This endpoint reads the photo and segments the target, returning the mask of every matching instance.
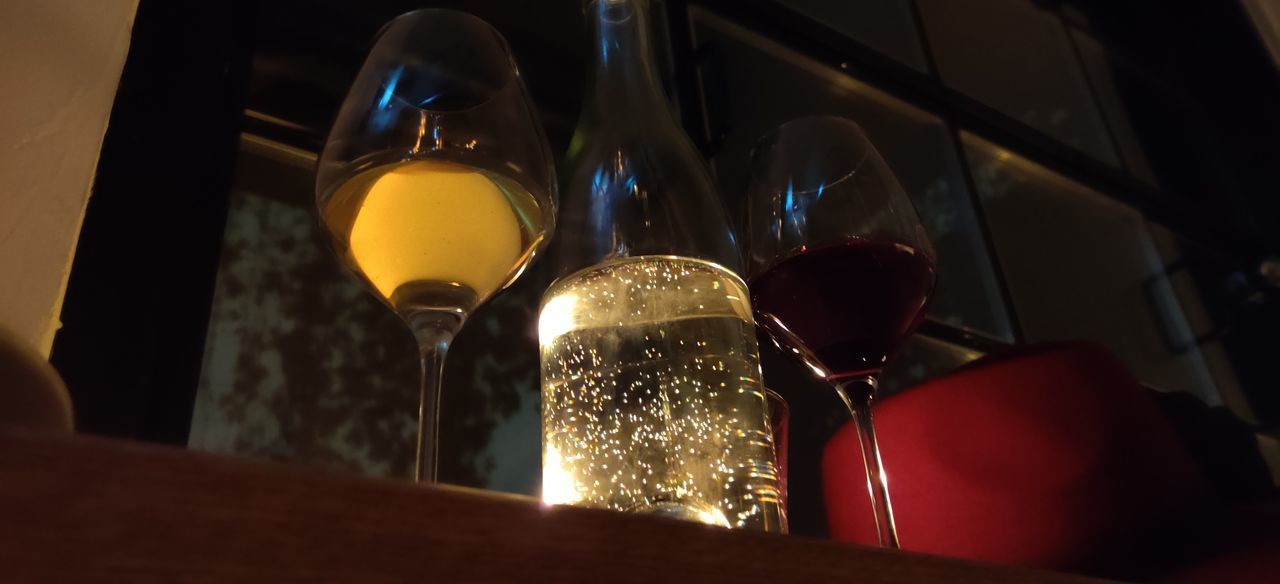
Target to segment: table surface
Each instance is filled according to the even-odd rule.
[[[788,582],[927,583],[1083,583],[1097,580],[793,537],[733,531],[652,517],[573,508],[549,508],[527,498],[453,487],[423,487],[405,482],[365,479],[300,467],[216,456],[170,447],[89,437],[52,437],[0,432],[0,580],[15,582],[632,582],[767,583]]]

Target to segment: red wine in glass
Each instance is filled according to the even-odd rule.
[[[754,150],[747,192],[750,292],[757,321],[780,349],[797,355],[819,379],[826,380],[850,412],[856,428],[868,480],[868,492],[881,546],[899,548],[885,470],[877,446],[871,408],[883,367],[920,322],[934,283],[934,258],[929,238],[910,200],[890,168],[855,122],[840,117],[816,116],[789,121],[760,139]]]
[[[862,377],[878,373],[920,322],[935,280],[934,262],[929,255],[906,244],[885,240],[849,238],[842,241],[815,247],[802,247],[759,271],[750,281],[751,302],[757,315],[757,321],[782,348],[797,353],[813,371],[834,384],[848,377]]]
[[[853,415],[866,462],[873,503],[882,545],[895,548],[899,544],[871,417],[871,403],[878,385],[877,378],[886,363],[923,319],[926,304],[935,282],[934,260],[928,253],[897,241],[852,238],[816,247],[804,246],[759,270],[750,281],[749,288],[757,322],[781,350],[794,352],[817,376],[828,380]]]

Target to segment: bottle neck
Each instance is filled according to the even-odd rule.
[[[662,92],[653,54],[649,31],[649,0],[589,0],[587,7],[588,18],[592,25],[592,38],[595,46],[591,91],[588,101],[589,106],[597,112],[617,113],[652,108],[666,109],[667,104]]]
[[[711,176],[692,142],[684,133],[659,83],[648,26],[648,0],[588,0],[586,13],[592,32],[594,56],[581,115],[565,161],[566,186],[561,192],[562,202],[558,232],[551,244],[558,277],[607,260],[644,255],[673,255],[707,260],[736,271],[741,261]]]

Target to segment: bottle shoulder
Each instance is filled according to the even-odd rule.
[[[569,329],[612,325],[623,322],[636,324],[698,318],[730,318],[749,323],[753,322],[746,285],[737,274],[717,264],[703,260],[671,255],[642,255],[601,262],[560,278],[548,288],[540,308],[539,334],[541,338],[552,338]]]
[[[561,236],[580,258],[572,268],[579,268],[605,259],[644,254],[669,254],[699,258],[738,270],[741,263],[725,209],[708,169],[691,145],[632,134],[614,135],[602,133],[585,140],[567,170],[565,185],[561,192]]]

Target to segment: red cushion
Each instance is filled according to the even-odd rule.
[[[904,549],[977,560],[1054,569],[1115,573],[1118,564],[1135,565],[1159,555],[1173,534],[1188,528],[1211,501],[1206,481],[1150,397],[1115,358],[1097,346],[1080,343],[1063,343],[1023,349],[1003,356],[991,357],[876,404],[875,418],[901,540]],[[873,545],[876,540],[859,448],[851,425],[840,429],[824,452],[824,490],[831,534],[835,539]]]

